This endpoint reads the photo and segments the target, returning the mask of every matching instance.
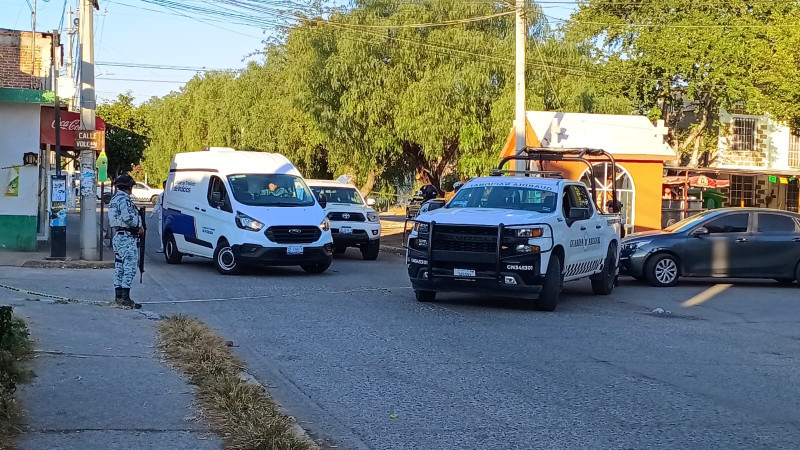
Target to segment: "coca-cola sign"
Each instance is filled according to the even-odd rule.
[[[69,147],[76,148],[75,132],[81,130],[81,125],[80,114],[61,109],[60,114],[60,145],[64,147]],[[46,144],[55,145],[55,112],[53,107],[42,107],[40,117],[40,138],[42,143]],[[105,122],[101,118],[96,118],[95,125],[95,129],[100,132],[104,132],[106,128]]]

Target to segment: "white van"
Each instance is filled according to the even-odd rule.
[[[326,202],[324,196],[316,199],[299,172],[289,160],[280,154],[238,151],[228,148],[213,147],[206,151],[175,154],[172,160],[164,194],[163,217],[163,234],[166,261],[170,264],[180,263],[183,255],[211,258],[221,274],[235,274],[248,264],[283,266],[298,265],[309,273],[322,273],[330,266],[332,259],[332,239],[329,222],[323,209]]]

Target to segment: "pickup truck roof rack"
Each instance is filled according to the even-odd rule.
[[[612,204],[608,206],[611,212],[618,213],[620,209],[616,189],[617,167],[614,157],[603,149],[583,148],[553,148],[527,147],[514,155],[503,158],[497,168],[491,171],[491,176],[498,176],[509,174],[526,176],[553,177],[563,178],[563,173],[552,171],[530,170],[519,171],[515,170],[504,170],[505,165],[511,161],[538,161],[540,168],[543,161],[561,161],[582,162],[588,167],[589,173],[593,174],[592,162],[598,158],[603,158],[611,163],[612,172],[611,176]],[[592,182],[590,187],[595,203],[598,201],[596,183]],[[591,161],[585,157],[592,157]],[[604,205],[600,205],[601,210]]]

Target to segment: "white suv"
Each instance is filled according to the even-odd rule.
[[[317,198],[323,193],[327,199],[327,204],[325,211],[330,224],[334,247],[334,253],[343,254],[348,247],[358,247],[361,251],[364,260],[376,260],[380,250],[381,223],[378,214],[371,206],[375,205],[373,199],[365,200],[356,187],[343,182],[330,180],[305,180]]]

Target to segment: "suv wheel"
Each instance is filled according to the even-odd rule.
[[[234,275],[241,272],[241,265],[236,256],[232,248],[228,242],[224,240],[220,241],[215,250],[213,255],[214,265],[221,274],[226,275]]]
[[[420,302],[430,302],[435,301],[436,295],[436,291],[418,290],[414,290],[415,295],[416,299]]]
[[[591,278],[591,285],[593,293],[597,295],[609,295],[613,290],[615,282],[617,265],[616,262],[616,247],[612,243],[609,247],[602,272],[596,275]]]
[[[542,289],[538,298],[534,304],[537,310],[551,312],[555,310],[558,302],[563,285],[563,281],[562,264],[561,260],[558,256],[552,255],[549,261],[546,274],[542,283]]]
[[[315,274],[319,274],[324,272],[330,267],[332,260],[330,259],[325,262],[319,263],[314,263],[304,264],[300,266],[305,272]]]
[[[181,263],[183,255],[178,251],[174,236],[172,233],[168,233],[164,238],[164,254],[167,264],[177,264]]]
[[[651,257],[646,263],[644,273],[648,281],[652,286],[659,287],[668,287],[677,285],[679,275],[679,265],[675,257],[669,254],[662,254]]]
[[[376,239],[363,246],[361,250],[363,259],[372,261],[377,259],[380,251],[380,240]]]

